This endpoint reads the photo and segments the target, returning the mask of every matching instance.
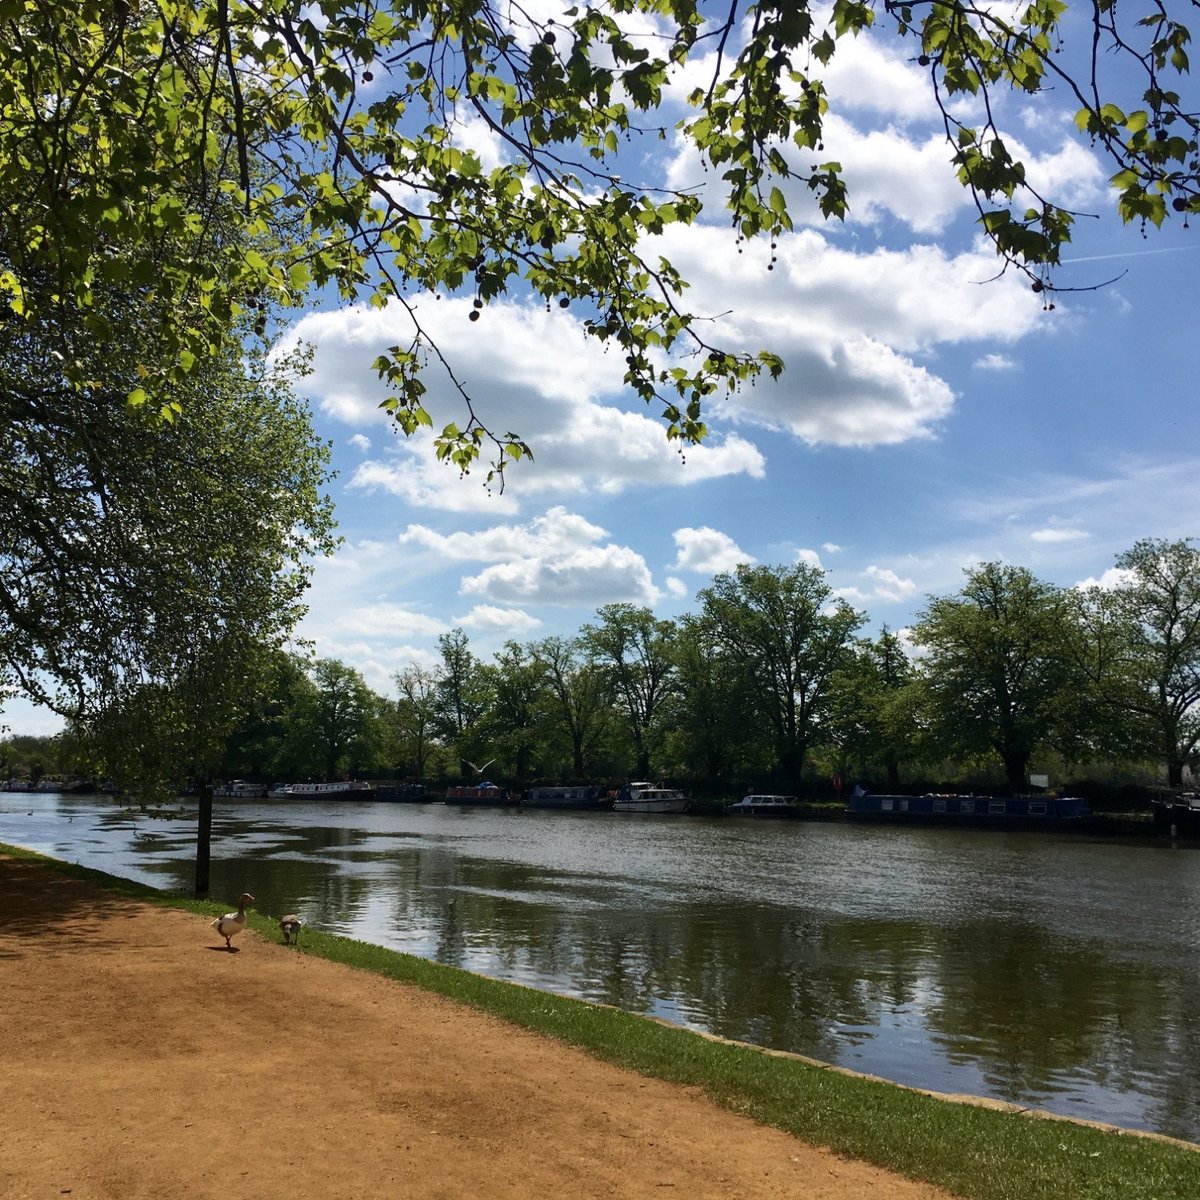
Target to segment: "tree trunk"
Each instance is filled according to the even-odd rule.
[[[210,880],[212,810],[212,783],[206,780],[202,782],[199,791],[195,884],[195,898],[204,900],[209,896]]]
[[[1167,763],[1168,773],[1168,783],[1170,787],[1178,789],[1183,787],[1183,771],[1184,763],[1182,759],[1174,758],[1170,758]]]
[[[1026,771],[1029,755],[1020,751],[1010,751],[1004,755],[1007,784],[1010,790],[1015,794],[1026,790]]]

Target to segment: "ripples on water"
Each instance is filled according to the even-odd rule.
[[[1200,939],[1200,852],[1157,844],[1123,845],[1048,835],[406,805],[265,801],[215,809],[212,894],[232,898],[248,888],[263,912],[302,911],[309,924],[487,974],[621,1007],[933,1089],[980,1094],[1200,1140],[1200,1034],[1197,944]],[[134,816],[106,798],[0,794],[0,839],[157,886],[187,891],[194,857],[194,809],[165,820]]]

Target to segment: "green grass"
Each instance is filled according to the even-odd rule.
[[[808,1141],[942,1187],[961,1196],[989,1200],[1193,1200],[1200,1196],[1200,1151],[1176,1143],[937,1099],[897,1086],[850,1075],[747,1046],[720,1041],[628,1013],[495,980],[347,938],[305,928],[300,951],[429,990],[578,1047],[601,1059],[656,1078],[701,1088],[720,1105]],[[0,847],[7,854],[35,861],[137,899],[207,915],[220,915],[228,906],[173,897],[132,882],[9,847]],[[281,939],[276,920],[252,910],[247,924],[271,940]]]

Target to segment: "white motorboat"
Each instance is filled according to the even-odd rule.
[[[684,813],[688,806],[688,799],[684,792],[678,789],[661,786],[644,781],[626,783],[620,790],[613,806],[614,812],[637,813]]]

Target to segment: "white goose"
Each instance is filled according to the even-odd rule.
[[[295,914],[288,914],[280,919],[280,926],[285,944],[291,944],[293,936],[298,942],[299,932],[303,925],[303,921],[301,917]]]
[[[227,949],[232,949],[231,938],[242,930],[246,921],[246,904],[254,902],[254,897],[246,892],[240,896],[238,911],[225,914],[211,923],[218,933],[225,938]]]

